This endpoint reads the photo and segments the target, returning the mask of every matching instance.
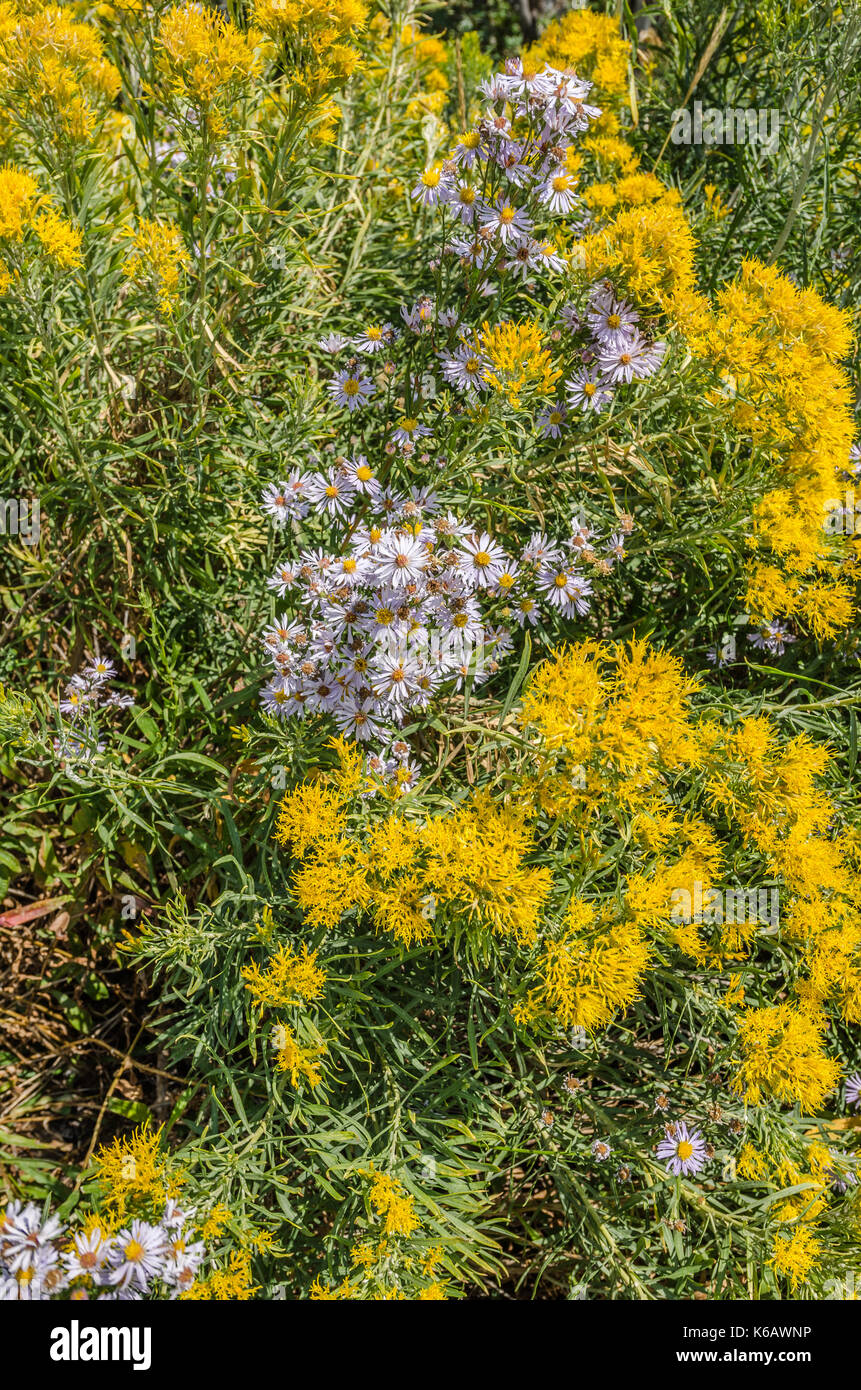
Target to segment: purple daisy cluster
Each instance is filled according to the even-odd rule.
[[[503,70],[481,84],[480,91],[487,104],[478,122],[456,142],[449,160],[425,170],[413,190],[413,197],[426,207],[441,207],[452,217],[455,231],[448,249],[466,263],[484,270],[501,268],[519,278],[545,268],[564,268],[565,262],[541,233],[540,224],[553,216],[568,215],[581,205],[576,192],[576,176],[566,167],[567,148],[602,112],[586,100],[593,84],[548,66],[535,75],[525,75],[520,59],[510,59]]]
[[[498,670],[500,658],[513,647],[512,625],[535,625],[543,608],[569,618],[587,615],[594,590],[586,568],[600,561],[603,573],[624,556],[625,533],[620,530],[603,543],[583,518],[575,518],[568,537],[558,542],[537,531],[512,555],[487,531],[442,506],[429,488],[399,494],[380,485],[363,457],[336,460],[323,471],[294,471],[285,482],[267,488],[262,507],[281,526],[314,510],[346,535],[339,549],[309,548],[279,566],[267,584],[292,607],[262,632],[263,645],[276,673],[261,693],[266,711],[279,717],[331,714],[341,735],[386,746],[408,717],[425,708],[437,694],[480,685]]]
[[[426,168],[412,191],[414,200],[443,214],[441,253],[480,279],[460,300],[463,305],[497,293],[497,281],[530,282],[537,273],[569,270],[569,259],[561,255],[550,230],[553,217],[569,217],[578,206],[577,176],[566,167],[567,147],[602,113],[586,101],[592,84],[548,66],[537,75],[526,75],[518,58],[480,86],[487,105],[483,116],[456,143],[448,160]],[[353,413],[370,402],[380,406],[388,399],[385,376],[394,377],[394,363],[377,358],[405,334],[429,337],[444,383],[475,405],[492,386],[493,368],[483,344],[481,325],[467,323],[457,309],[444,307],[431,293],[401,307],[402,329],[385,322],[369,324],[356,336],[331,333],[318,341],[322,351],[335,355],[349,348],[352,356],[326,385],[335,404]],[[541,412],[537,423],[543,435],[559,439],[572,412],[600,412],[618,389],[654,375],[664,358],[665,343],[651,341],[641,330],[638,313],[605,280],[589,289],[584,313],[571,302],[560,311],[566,351],[566,401],[552,403]],[[370,359],[383,369],[375,380],[370,373]]]
[[[59,702],[59,712],[71,723],[64,727],[62,736],[54,741],[54,751],[57,757],[70,762],[87,762],[106,745],[98,740],[90,716],[97,710],[128,709],[136,703],[132,696],[109,688],[116,675],[116,663],[106,658],[95,656],[69,681]]]
[[[60,712],[72,718],[78,718],[87,711],[101,706],[111,708],[128,708],[134,704],[134,697],[109,690],[109,686],[116,673],[114,662],[104,658],[94,657],[80,672],[71,678],[59,703]]]
[[[195,1212],[185,1211],[169,1200],[157,1225],[136,1218],[115,1234],[108,1234],[97,1224],[88,1224],[74,1231],[65,1227],[56,1215],[44,1216],[36,1204],[12,1201],[0,1219],[0,1301],[43,1301],[58,1297],[68,1300],[140,1300],[150,1295],[175,1298],[193,1286],[206,1252],[203,1242],[193,1240],[190,1225]]]

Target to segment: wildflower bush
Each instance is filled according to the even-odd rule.
[[[515,46],[501,17],[421,15],[409,0],[259,0],[223,10],[197,4],[35,5],[0,5],[0,262],[4,468],[2,947],[0,1169],[9,1197],[0,1231],[3,1297],[378,1300],[463,1298],[763,1299],[843,1297],[861,1275],[855,1140],[861,1096],[861,821],[857,799],[858,595],[854,191],[860,152],[851,59],[861,41],[856,8],[784,7],[681,5],[651,18],[575,8]],[[691,101],[779,111],[777,143],[685,145],[671,134]]]

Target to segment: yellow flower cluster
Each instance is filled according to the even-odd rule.
[[[265,34],[285,48],[293,66],[289,70],[290,79],[314,101],[344,83],[360,65],[360,55],[352,40],[366,25],[368,9],[363,0],[253,0],[251,11],[252,22]]]
[[[562,370],[553,367],[550,351],[544,345],[542,330],[536,322],[504,320],[495,325],[484,322],[478,336],[478,342],[487,363],[483,378],[493,389],[505,396],[514,409],[519,408],[521,395],[525,389],[532,388],[542,396],[549,395]]]
[[[190,268],[191,260],[184,243],[180,229],[174,224],[165,224],[149,219],[143,219],[133,233],[131,250],[124,262],[124,273],[137,286],[153,295],[159,311],[164,317],[170,317],[177,307],[183,274]]]
[[[254,1004],[259,1010],[300,1008],[321,998],[327,975],[317,964],[317,952],[309,950],[305,942],[297,952],[283,943],[278,945],[264,970],[255,962],[242,968],[241,973]],[[304,1031],[314,1037],[312,1042],[301,1043],[292,1027],[282,1021],[273,1028],[272,1040],[276,1050],[276,1065],[278,1069],[289,1073],[292,1087],[297,1087],[303,1078],[313,1088],[319,1085],[322,1079],[318,1061],[329,1050],[309,1018],[301,1019]]]
[[[13,270],[17,270],[26,258],[26,250],[31,249],[44,254],[52,264],[62,269],[72,269],[81,263],[81,232],[55,212],[47,198],[40,194],[36,180],[26,172],[12,165],[0,167],[0,243],[5,259],[0,260],[0,293],[4,293],[13,282]]]
[[[577,245],[587,273],[592,279],[610,275],[618,289],[639,305],[652,312],[667,310],[679,299],[691,295],[695,285],[694,264],[695,239],[678,199],[668,194],[655,198],[653,186],[621,181],[630,188],[651,188],[653,200],[647,201],[641,197],[639,203],[618,193],[617,201],[624,204],[611,220]]]
[[[539,41],[531,46],[524,55],[524,66],[540,69],[545,63],[562,70],[572,70],[580,77],[594,82],[594,90],[589,97],[597,104],[618,104],[628,91],[628,45],[622,36],[617,20],[611,15],[599,14],[585,8],[572,10],[548,24]]]
[[[776,1194],[792,1190],[792,1195],[769,1206],[768,1217],[786,1228],[774,1235],[769,1265],[779,1276],[788,1279],[793,1292],[820,1267],[824,1249],[818,1231],[822,1219],[839,1197],[833,1183],[841,1174],[840,1162],[828,1147],[817,1138],[808,1144],[801,1143],[793,1157],[784,1147],[785,1141],[773,1134],[772,1141],[777,1143],[777,1156],[770,1156],[749,1143],[744,1145],[737,1158],[736,1171],[740,1177],[765,1185]]]
[[[249,1301],[258,1290],[252,1281],[251,1258],[247,1251],[232,1251],[229,1256],[227,1265],[220,1269],[216,1269],[205,1278],[196,1280],[192,1287],[181,1294],[179,1299],[190,1301]]]
[[[635,208],[661,201],[665,204],[676,205],[680,204],[680,196],[676,190],[667,188],[654,174],[647,172],[631,172],[613,182],[593,182],[584,189],[583,200],[595,215],[605,215],[620,207],[627,209]]]
[[[316,965],[317,953],[311,952],[304,943],[298,953],[283,944],[279,946],[263,972],[256,962],[243,968],[241,972],[257,1008],[283,1008],[321,998],[326,977],[324,971]]]
[[[0,112],[13,126],[38,126],[52,142],[84,142],[90,139],[100,117],[109,109],[120,87],[120,74],[105,57],[101,38],[94,26],[72,19],[70,8],[17,6],[4,0],[0,5]]]
[[[284,797],[277,836],[305,860],[294,876],[294,893],[311,927],[332,927],[353,907],[371,916],[376,925],[408,948],[439,935],[449,911],[480,937],[492,932],[525,944],[536,940],[541,911],[550,889],[549,871],[525,863],[533,842],[522,811],[494,804],[487,793],[479,793],[446,815],[415,824],[399,811],[371,823],[365,833],[347,831],[347,799],[330,787],[307,784]]]
[[[731,397],[731,411],[737,427],[780,459],[781,486],[766,494],[756,509],[752,542],[755,555],[748,581],[747,601],[755,620],[766,621],[778,616],[796,616],[821,641],[848,626],[854,613],[852,587],[840,571],[853,555],[823,531],[827,508],[837,497],[837,470],[847,468],[854,431],[851,384],[839,364],[853,345],[847,313],[825,303],[813,289],[800,290],[773,267],[751,260],[743,262],[739,276],[718,294],[716,310],[704,335],[707,354],[722,374]]]
[[[554,815],[592,815],[612,784],[620,801],[632,809],[643,806],[666,771],[695,763],[701,746],[689,715],[689,700],[699,688],[698,680],[686,675],[679,658],[638,641],[610,648],[592,640],[559,649],[532,674],[523,698],[521,724],[536,731],[548,757],[534,788],[543,809]]]
[[[313,1301],[359,1300],[370,1301],[441,1301],[447,1299],[446,1283],[435,1276],[443,1254],[441,1246],[415,1250],[415,1246],[408,1243],[422,1228],[414,1207],[414,1200],[395,1177],[372,1167],[363,1175],[371,1181],[367,1201],[380,1228],[351,1249],[352,1272],[337,1285],[326,1283],[319,1277],[312,1284],[310,1296]]]
[[[536,940],[541,909],[549,890],[549,873],[526,865],[532,839],[521,812],[492,803],[489,795],[478,795],[450,813],[415,825],[397,812],[373,825],[365,837],[319,838],[293,881],[293,890],[311,926],[333,927],[350,908],[359,908],[406,948],[432,939],[441,930],[447,908],[480,934],[497,933],[523,943]]]
[[[800,1104],[804,1110],[815,1111],[836,1085],[839,1077],[839,1065],[823,1051],[822,1038],[826,1025],[825,1020],[787,1003],[742,1012],[738,1024],[740,1055],[735,1076],[735,1087],[748,1103],[758,1104],[764,1096],[789,1104]]]
[[[776,1237],[769,1263],[776,1273],[788,1279],[793,1292],[806,1281],[809,1275],[820,1266],[823,1252],[821,1243],[815,1234],[809,1227],[799,1226],[788,1234]]]
[[[371,1187],[369,1198],[372,1207],[383,1223],[383,1229],[386,1236],[411,1236],[421,1225],[414,1209],[414,1199],[404,1191],[402,1184],[388,1174],[373,1169],[371,1173]]]
[[[296,1089],[302,1079],[306,1080],[312,1089],[321,1084],[322,1076],[318,1064],[318,1059],[326,1054],[328,1049],[322,1040],[311,1045],[300,1045],[293,1030],[286,1024],[278,1023],[273,1031],[273,1041],[276,1048],[276,1065],[278,1069],[289,1073],[291,1085]]]
[[[617,920],[608,915],[597,922],[593,905],[575,899],[570,904],[564,929],[558,937],[546,940],[541,948],[536,968],[540,983],[512,1008],[512,1012],[517,1022],[531,1024],[541,1020],[552,1021],[565,1028],[573,1027],[593,1032],[607,1025],[618,1011],[626,1009],[640,994],[640,981],[648,966],[652,949],[636,924]]]
[[[747,843],[764,855],[769,872],[782,880],[788,890],[783,912],[784,939],[800,943],[805,974],[796,986],[800,998],[814,1012],[833,999],[847,1023],[861,1022],[861,880],[858,873],[859,845],[850,834],[834,835],[835,805],[816,783],[829,763],[827,750],[812,743],[804,734],[782,743],[774,724],[762,717],[744,720],[722,738],[709,769],[706,790],[711,807],[739,825]]]
[[[761,927],[760,908],[749,912],[744,893],[733,894],[732,911],[714,908],[715,888],[733,853],[759,856],[762,880],[781,883],[784,940],[798,947],[796,991],[803,1012],[792,1009],[787,1046],[820,1027],[822,1008],[834,1001],[847,1023],[861,1020],[861,893],[856,839],[834,833],[835,807],[818,783],[828,764],[828,752],[803,735],[784,740],[769,719],[753,716],[725,729],[709,718],[695,718],[689,702],[698,688],[674,657],[636,642],[625,648],[586,642],[559,650],[534,671],[523,697],[522,724],[535,739],[535,772],[523,784],[525,799],[567,832],[578,830],[584,855],[590,853],[604,835],[615,841],[623,819],[646,858],[629,869],[621,911],[613,907],[595,915],[591,906],[575,901],[566,925],[543,943],[538,969],[540,983],[518,1007],[522,1020],[579,1017],[581,1027],[601,1026],[637,995],[637,982],[648,964],[650,936],[669,942],[700,966],[719,969],[752,953]],[[823,1096],[817,1078],[833,1081],[834,1064],[824,1056],[806,1098],[813,1105]],[[673,803],[680,784],[699,797],[703,813]],[[730,828],[720,840],[706,816]],[[726,1005],[741,1006],[744,991],[736,990]],[[787,1072],[786,1097],[797,1083],[795,1072]],[[784,1099],[776,1072],[774,1089],[759,1088]],[[757,1098],[751,1070],[749,1100]]]
[[[166,1200],[177,1195],[186,1177],[182,1169],[173,1164],[161,1144],[162,1127],[154,1131],[148,1123],[128,1135],[115,1138],[110,1145],[102,1145],[93,1157],[94,1175],[99,1187],[101,1201],[111,1218],[119,1224],[129,1215],[136,1215],[142,1206],[163,1206]]]
[[[199,4],[191,3],[173,7],[162,16],[157,37],[157,66],[169,93],[205,117],[211,134],[218,135],[224,130],[224,108],[235,102],[260,70],[262,35],[256,30],[240,31],[230,20]]]

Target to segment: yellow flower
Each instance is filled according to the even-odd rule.
[[[33,233],[40,248],[60,269],[71,269],[81,263],[81,232],[54,211],[47,197],[39,194],[38,185],[31,175],[11,164],[0,168],[0,240],[15,246],[24,244],[28,233]]]
[[[734,1081],[735,1088],[749,1104],[758,1104],[765,1095],[787,1104],[798,1104],[806,1111],[816,1111],[837,1083],[840,1073],[839,1064],[822,1051],[822,1037],[826,1026],[823,1018],[799,1010],[787,1003],[745,1011],[739,1020],[739,1037],[741,1052]]]
[[[410,1236],[422,1226],[415,1212],[413,1198],[405,1192],[401,1183],[391,1176],[371,1168],[370,1173],[371,1181],[370,1202],[376,1213],[383,1221],[383,1226],[386,1236]]]
[[[201,1238],[205,1241],[210,1241],[217,1237],[232,1218],[233,1214],[226,1206],[219,1204],[211,1209],[201,1226],[200,1231]]]
[[[494,389],[505,396],[515,409],[519,406],[521,393],[529,385],[543,395],[549,394],[562,373],[552,365],[550,353],[543,345],[542,333],[538,324],[529,320],[519,322],[505,321],[493,326],[485,321],[478,336],[479,345],[487,362],[484,378]]]
[[[254,28],[243,33],[228,19],[196,2],[171,8],[162,16],[158,33],[157,66],[172,94],[204,111],[214,104],[234,101],[260,69],[261,57],[258,51],[262,36]]]
[[[162,1128],[152,1131],[148,1123],[130,1135],[115,1138],[110,1145],[102,1145],[93,1158],[94,1173],[100,1188],[102,1199],[108,1210],[123,1216],[131,1208],[142,1202],[158,1206],[181,1185],[184,1179],[182,1171],[171,1166],[160,1144]]]
[[[287,70],[292,84],[312,101],[318,101],[347,80],[360,65],[360,53],[351,41],[366,24],[368,9],[363,0],[253,0],[251,14],[254,25],[271,39],[283,46],[291,62]]]
[[[820,1240],[808,1226],[799,1226],[788,1235],[780,1235],[775,1238],[772,1254],[768,1262],[776,1273],[788,1279],[793,1292],[804,1283],[812,1272],[821,1266],[823,1250]]]
[[[606,225],[579,244],[587,273],[592,279],[610,275],[617,286],[636,302],[649,309],[668,308],[675,296],[683,295],[693,290],[695,240],[681,206],[665,196],[659,201],[623,209]]]
[[[38,123],[52,140],[81,142],[90,139],[99,119],[108,112],[120,88],[120,74],[104,57],[102,40],[94,26],[72,20],[69,7],[48,7],[18,14],[14,27],[0,33],[0,99],[5,117],[20,127]]]
[[[766,1157],[751,1144],[747,1143],[743,1147],[739,1154],[736,1164],[736,1170],[739,1175],[753,1181],[760,1180],[766,1176],[768,1169],[768,1163]]]
[[[191,1288],[180,1295],[181,1299],[192,1301],[244,1301],[252,1298],[258,1288],[252,1284],[251,1261],[248,1252],[233,1251],[230,1255],[227,1267],[213,1272],[205,1279],[195,1281]]]
[[[329,788],[322,780],[305,783],[285,796],[281,804],[276,835],[280,844],[291,845],[299,857],[304,856],[312,845],[319,841],[331,840],[347,826],[341,795]]]
[[[276,1065],[279,1070],[289,1072],[291,1085],[297,1087],[303,1077],[313,1089],[320,1084],[322,1078],[317,1059],[327,1053],[327,1046],[322,1042],[313,1046],[300,1046],[291,1028],[279,1023],[273,1031],[273,1042],[277,1050]]]
[[[649,945],[637,927],[631,923],[604,923],[592,929],[583,922],[583,904],[575,902],[569,912],[569,924],[559,937],[545,942],[536,965],[541,984],[530,993],[527,1014],[519,1017],[525,1022],[551,1018],[564,1028],[574,1027],[592,1032],[607,1025],[617,1012],[627,1007],[639,996],[641,979],[647,968],[651,953]]]
[[[48,209],[38,214],[33,223],[33,229],[47,254],[60,266],[67,269],[73,268],[82,262],[81,243],[81,232],[52,210]]]
[[[309,1002],[322,996],[326,973],[316,966],[317,952],[309,951],[307,945],[303,943],[298,953],[287,946],[280,944],[263,972],[256,963],[243,967],[242,974],[258,1008],[283,1008],[301,1002]]]
[[[167,317],[173,314],[179,301],[179,292],[183,273],[190,267],[191,262],[178,227],[173,224],[164,224],[145,218],[139,224],[132,236],[132,248],[124,263],[123,269],[128,278],[139,287],[153,293],[160,312]]]
[[[38,203],[38,185],[35,179],[24,171],[10,164],[0,168],[0,239],[4,240],[21,241],[27,228],[31,225],[32,214]]]

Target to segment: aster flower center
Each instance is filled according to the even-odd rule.
[[[689,1159],[693,1154],[693,1145],[688,1141],[682,1140],[677,1147],[677,1155],[680,1160],[685,1161]]]
[[[131,1262],[136,1262],[140,1260],[144,1254],[144,1248],[137,1240],[133,1239],[128,1242],[124,1249],[124,1253],[127,1260]]]
[[[491,562],[491,557],[486,551],[477,551],[474,557],[474,563],[481,568],[488,566]]]
[[[515,209],[507,205],[501,209],[499,216],[500,223],[507,224],[512,222],[515,216]]]

